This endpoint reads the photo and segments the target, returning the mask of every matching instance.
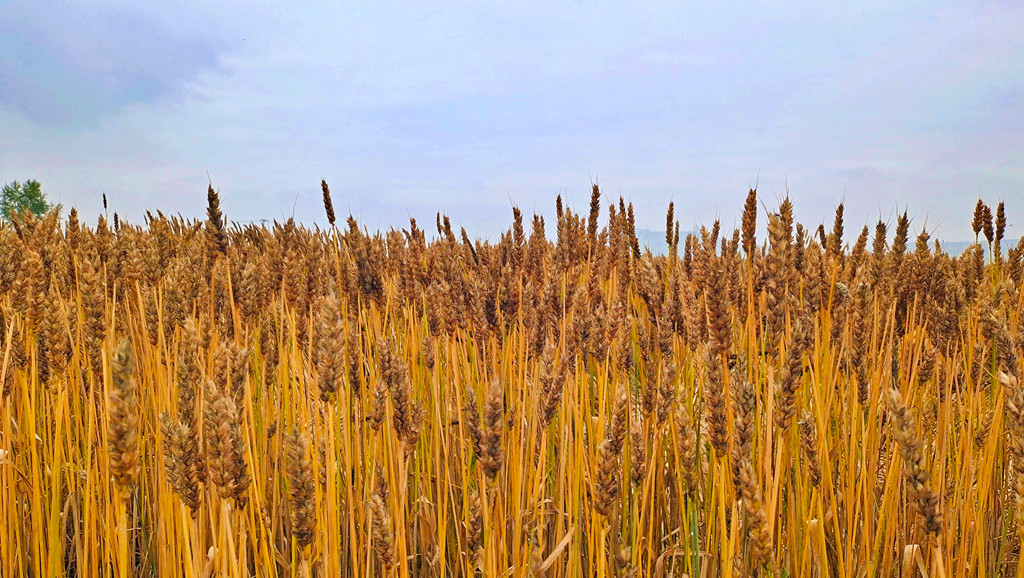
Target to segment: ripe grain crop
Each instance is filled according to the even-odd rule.
[[[1004,239],[1012,214],[979,201],[971,222],[978,243],[952,257],[923,231],[913,238],[909,216],[865,227],[847,240],[842,205],[830,227],[795,223],[789,199],[763,214],[756,191],[748,192],[739,231],[724,231],[719,222],[681,237],[674,204],[666,212],[666,254],[654,255],[639,243],[633,206],[593,188],[586,216],[557,200],[555,223],[512,209],[512,226],[495,241],[475,240],[440,213],[431,235],[412,218],[406,228],[370,234],[351,216],[338,228],[330,188],[320,183],[330,229],[309,229],[291,220],[266,226],[233,224],[211,186],[204,222],[149,213],[141,226],[119,217],[87,227],[76,214],[17,217],[0,231],[0,576],[400,576],[909,576],[1024,575],[1024,326],[1024,243]]]

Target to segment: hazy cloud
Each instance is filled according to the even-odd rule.
[[[12,2],[0,9],[0,105],[22,114],[42,125],[90,125],[131,105],[149,103],[163,97],[181,95],[202,70],[218,69],[218,52],[225,43],[212,36],[178,29],[162,20],[159,15],[143,13],[127,5],[35,2]]]
[[[223,193],[228,216],[243,220],[290,217],[323,222],[317,192],[320,177],[330,181],[340,211],[349,208],[371,226],[402,226],[409,215],[432,222],[434,211],[446,211],[469,231],[492,235],[508,223],[510,203],[551,214],[556,193],[584,207],[592,177],[612,196],[633,199],[640,224],[658,229],[671,199],[685,228],[722,217],[728,227],[739,215],[747,186],[758,182],[768,208],[789,191],[801,220],[830,222],[835,205],[844,200],[849,229],[907,206],[947,239],[969,238],[969,213],[977,196],[1007,200],[1011,218],[1024,210],[1024,75],[1024,8],[1008,3],[915,2],[864,6],[753,2],[714,5],[581,3],[553,7],[548,3],[311,3],[299,9],[261,2],[185,2],[143,8],[124,2],[105,2],[95,11],[17,1],[0,8],[0,129],[0,180],[38,178],[47,190],[95,215],[103,191],[123,213],[138,217],[149,207],[201,217],[208,171]]]

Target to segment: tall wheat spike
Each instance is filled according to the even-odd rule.
[[[415,223],[373,233],[352,216],[338,229],[327,185],[320,182],[330,229],[309,228],[294,220],[257,225],[228,222],[231,198],[207,188],[207,213],[200,222],[152,211],[137,225],[117,205],[88,225],[78,213],[19,216],[0,225],[0,562],[0,576],[550,576],[764,576],[1021,575],[1020,550],[1024,534],[1023,241],[1008,242],[1014,206],[979,200],[971,225],[978,241],[958,256],[945,253],[929,231],[910,233],[911,213],[868,227],[838,208],[831,224],[796,223],[790,199],[765,208],[751,190],[735,231],[727,216],[680,239],[681,206],[671,205],[665,216],[666,254],[649,252],[638,235],[645,213],[591,185],[580,208],[560,197],[551,216],[513,210],[509,228],[491,239],[477,239],[439,212],[433,237]],[[768,237],[758,242],[757,223],[768,224]],[[847,245],[846,227],[861,233]]]

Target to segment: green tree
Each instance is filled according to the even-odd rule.
[[[16,181],[4,185],[0,194],[0,214],[6,220],[10,220],[12,215],[19,214],[27,210],[38,216],[44,215],[52,209],[60,208],[49,203],[42,191],[40,182],[34,180],[28,180],[23,183]]]

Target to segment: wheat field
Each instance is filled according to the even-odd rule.
[[[1006,212],[979,201],[972,222],[978,243],[951,257],[906,215],[846,238],[841,204],[830,228],[797,225],[788,198],[769,212],[750,190],[739,230],[723,232],[719,223],[681,238],[672,204],[666,214],[667,255],[653,255],[638,242],[632,204],[608,199],[594,186],[588,214],[575,213],[558,199],[556,224],[512,210],[512,225],[497,242],[475,241],[440,214],[429,235],[416,223],[371,235],[352,218],[338,228],[327,183],[322,184],[329,229],[311,229],[293,222],[242,226],[228,222],[212,186],[204,222],[150,213],[141,226],[103,215],[93,228],[68,215],[26,216],[0,226],[0,576],[354,577],[359,576],[1024,576],[1020,553],[1024,530],[1024,263],[1024,243],[1005,240]]]

